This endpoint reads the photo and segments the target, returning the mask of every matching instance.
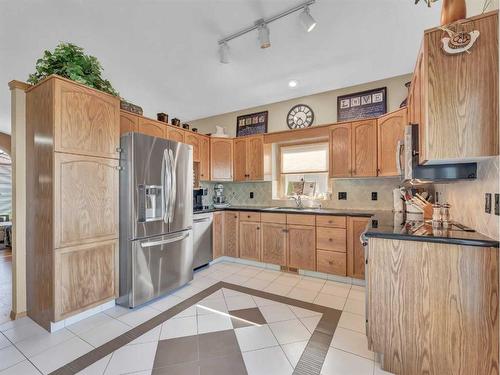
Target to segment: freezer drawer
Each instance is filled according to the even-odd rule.
[[[128,307],[135,307],[165,294],[168,292],[181,286],[192,280],[193,276],[193,237],[192,230],[188,230],[167,235],[155,237],[151,237],[141,240],[131,241],[131,279],[129,284],[130,290],[128,294]]]

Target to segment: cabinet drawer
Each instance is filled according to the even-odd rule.
[[[291,214],[286,214],[287,224],[298,225],[316,226],[315,225],[315,216],[313,215],[292,214]]]
[[[317,227],[316,236],[317,234],[317,248],[319,249],[335,251],[342,252],[346,252],[347,248],[346,241],[346,229],[338,228],[329,228]]]
[[[242,211],[239,213],[240,219],[240,221],[255,222],[260,222],[261,220],[261,214],[258,212],[248,212]]]
[[[346,217],[340,216],[335,216],[320,215],[316,216],[316,225],[318,226],[325,227],[329,227],[346,228]]]
[[[55,250],[54,261],[54,290],[55,322],[94,306],[116,298],[118,293],[118,239],[94,244],[90,244]]]
[[[261,213],[261,222],[285,224],[286,222],[286,216],[285,214],[267,213]]]
[[[346,276],[346,253],[341,252],[331,251],[317,250],[317,271],[341,276]]]

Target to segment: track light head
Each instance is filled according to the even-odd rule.
[[[309,7],[305,6],[303,10],[299,15],[299,19],[306,31],[309,32],[313,30],[317,24],[313,17],[310,14]]]
[[[224,64],[228,64],[230,62],[229,53],[229,48],[227,44],[227,42],[224,42],[219,44],[219,52],[220,62]]]
[[[269,28],[268,28],[266,23],[263,22],[259,24],[258,29],[258,35],[260,47],[261,48],[263,49],[268,48],[271,46],[270,37],[270,33]]]

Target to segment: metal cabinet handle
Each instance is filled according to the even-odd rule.
[[[115,166],[114,168],[119,171],[122,171],[124,168],[125,167],[119,166]]]
[[[210,218],[203,218],[201,219],[193,219],[193,223],[196,223],[207,222],[211,220]]]
[[[120,153],[124,150],[120,147],[116,147],[115,151],[116,149],[116,152]]]

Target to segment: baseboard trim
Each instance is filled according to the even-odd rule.
[[[11,309],[10,316],[11,320],[14,320],[22,318],[27,316],[27,311],[20,312],[16,312],[12,310]]]

